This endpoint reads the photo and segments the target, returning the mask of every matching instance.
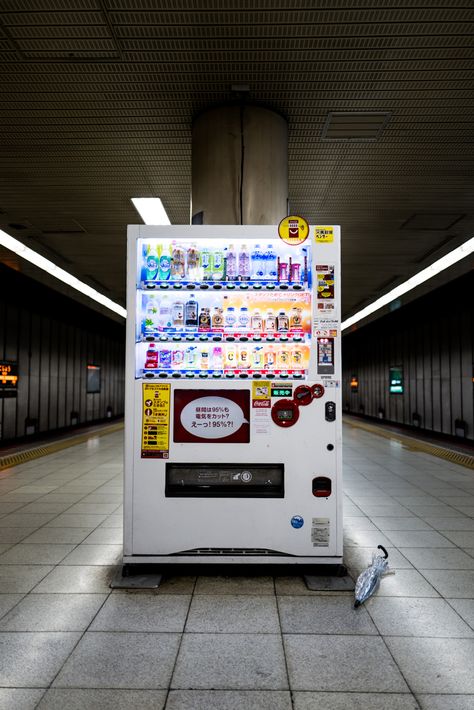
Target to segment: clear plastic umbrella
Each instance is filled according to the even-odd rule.
[[[382,545],[378,545],[378,549],[382,550],[384,557],[377,553],[373,555],[372,564],[359,575],[355,587],[355,597],[354,608],[358,607],[370,597],[375,591],[379,584],[381,576],[387,572],[388,568],[388,554],[386,550]]]

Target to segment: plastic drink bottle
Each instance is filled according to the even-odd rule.
[[[197,328],[198,324],[198,304],[193,294],[191,297],[186,303],[185,308],[185,327],[193,327]]]
[[[182,328],[184,325],[184,305],[183,301],[174,301],[172,308],[172,323],[175,328]]]
[[[282,369],[286,369],[289,367],[290,359],[290,354],[288,350],[286,349],[280,349],[278,352],[278,364]]]
[[[154,343],[151,343],[148,348],[146,355],[145,363],[144,368],[147,369],[156,369],[158,366],[158,352]]]
[[[148,298],[148,300],[146,304],[145,315],[143,323],[143,333],[146,335],[153,335],[158,329],[158,314],[159,310],[155,295],[151,294]]]
[[[253,314],[251,318],[251,329],[254,331],[261,331],[262,329],[262,317],[258,309],[256,309]]]
[[[217,281],[223,280],[224,276],[224,269],[225,265],[224,258],[224,254],[222,249],[218,249],[214,250],[212,257],[212,280]]]
[[[171,265],[171,257],[169,251],[169,247],[165,252],[161,247],[160,249],[161,253],[159,259],[159,281],[165,281],[170,279]]]
[[[191,346],[187,348],[185,352],[184,359],[185,366],[191,367],[195,365],[197,357],[197,347],[195,346]]]
[[[199,329],[205,331],[209,331],[211,327],[211,321],[210,308],[206,307],[202,307],[200,312],[198,321]]]
[[[199,256],[199,251],[196,244],[191,244],[187,251],[187,278],[193,281],[199,279],[199,265],[200,261]]]
[[[251,269],[250,258],[250,254],[246,244],[243,244],[239,254],[238,265],[239,278],[243,281],[246,281],[250,279]]]
[[[299,262],[295,262],[291,261],[290,268],[290,281],[293,283],[300,283],[301,279],[301,265]]]
[[[252,279],[259,279],[263,278],[264,273],[263,266],[263,255],[260,246],[260,244],[256,244],[251,253],[251,275]]]
[[[237,364],[236,346],[232,344],[227,344],[225,350],[225,364],[227,368],[236,368]]]
[[[300,348],[296,347],[295,347],[292,352],[292,364],[295,369],[301,369],[302,365],[302,352]]]
[[[183,248],[174,241],[172,245],[171,262],[171,270],[170,274],[172,280],[179,280],[185,278],[185,253]]]
[[[218,346],[214,346],[212,354],[212,369],[219,370],[223,369],[223,352],[222,347]]]
[[[265,254],[265,277],[272,281],[276,281],[278,276],[277,267],[277,257],[276,252],[271,242],[267,247]]]
[[[239,317],[238,322],[239,327],[243,330],[247,330],[249,325],[250,319],[249,313],[248,312],[248,308],[244,306],[243,305],[240,309]]]
[[[159,352],[159,364],[160,368],[169,369],[171,366],[171,350],[167,348],[162,348]]]
[[[160,328],[165,331],[172,329],[172,311],[170,303],[168,298],[165,295],[160,301],[160,309],[159,314]]]
[[[146,257],[144,265],[144,281],[153,281],[158,279],[159,273],[159,259],[157,254],[150,244],[148,248]]]
[[[215,306],[212,316],[212,328],[218,329],[222,329],[224,324],[223,309],[218,306]]]
[[[204,281],[211,280],[212,272],[212,256],[210,251],[208,247],[202,247],[200,254],[200,262],[201,276]]]
[[[255,346],[252,351],[252,367],[257,368],[261,368],[263,365],[263,346]]]
[[[231,329],[235,327],[236,321],[235,308],[231,306],[229,306],[226,311],[225,314],[225,326],[227,329]]]
[[[237,280],[238,276],[238,271],[237,254],[234,245],[230,244],[228,251],[227,249],[226,266],[226,276],[228,281],[233,281]]]
[[[206,346],[201,348],[200,355],[200,368],[203,370],[207,370],[209,367],[209,352],[207,347]]]
[[[293,306],[290,313],[289,326],[290,329],[302,329],[302,309],[296,306]]]
[[[183,367],[184,361],[184,352],[181,348],[177,348],[172,351],[171,359],[172,369],[179,369]]]
[[[277,328],[278,332],[283,332],[288,331],[289,327],[289,321],[288,317],[285,312],[283,310],[279,311],[279,312],[277,316]]]
[[[267,333],[275,333],[276,331],[276,318],[273,311],[272,310],[268,310],[268,311],[265,322],[265,329]]]
[[[281,282],[288,282],[289,278],[289,266],[288,261],[285,261],[279,260],[278,265],[278,281]]]
[[[249,348],[246,344],[239,347],[238,357],[238,361],[239,367],[244,369],[249,367]]]
[[[265,367],[269,369],[273,369],[275,365],[275,351],[272,345],[271,345],[266,348],[265,347],[264,356],[264,361]]]

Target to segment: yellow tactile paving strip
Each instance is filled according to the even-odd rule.
[[[426,453],[441,458],[468,468],[474,471],[474,456],[464,453],[451,450],[396,433],[388,431],[367,423],[361,422],[357,422],[344,418],[345,424],[354,428],[358,428],[379,436],[396,441],[409,450]]]
[[[39,446],[22,452],[18,452],[10,455],[0,456],[0,471],[4,470],[23,463],[54,453],[85,442],[93,438],[99,437],[121,430],[124,426],[123,422],[119,422],[105,427],[66,439]]]

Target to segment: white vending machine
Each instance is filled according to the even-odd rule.
[[[338,226],[310,226],[299,217],[288,217],[278,226],[129,226],[128,247],[124,563],[256,563],[342,564],[342,523],[340,275],[340,231]]]

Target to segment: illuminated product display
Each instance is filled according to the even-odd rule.
[[[124,563],[242,562],[253,563],[313,562],[341,564],[342,560],[340,365],[339,227],[301,225],[299,217],[290,217],[283,237],[278,226],[203,226],[129,227],[128,245],[125,500]]]

